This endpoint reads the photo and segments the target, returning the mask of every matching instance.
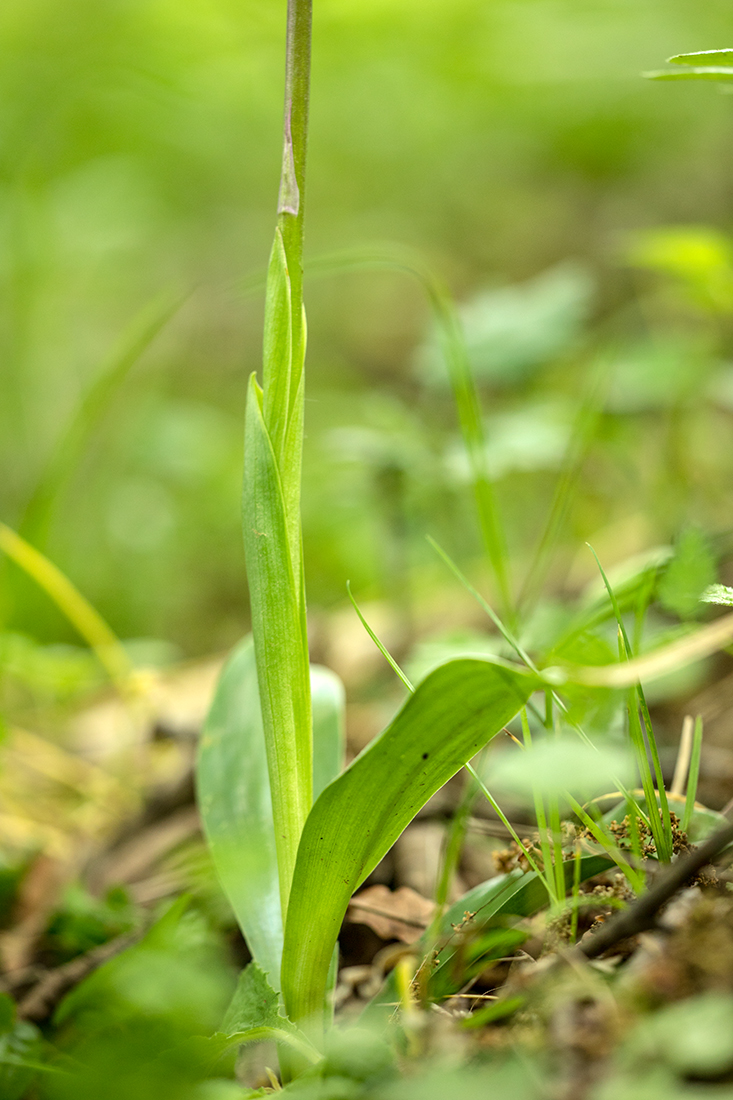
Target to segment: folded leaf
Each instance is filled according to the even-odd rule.
[[[312,802],[312,752],[309,677],[302,585],[294,573],[281,480],[271,442],[262,417],[261,392],[253,374],[250,380],[246,409],[243,526],[253,630],[277,846],[281,907],[285,913],[300,835]]]
[[[277,228],[270,258],[267,281],[263,349],[263,389],[264,393],[263,410],[265,423],[273,445],[278,464],[281,464],[289,414],[292,353],[292,317],[291,288],[284,245],[281,232]]]
[[[317,1018],[322,1011],[331,955],[352,892],[364,881],[426,801],[492,738],[520,709],[537,685],[536,677],[503,664],[479,660],[457,660],[437,668],[419,686],[387,729],[320,795],[306,823],[298,853],[287,918],[281,978],[286,1007],[293,1020]]]

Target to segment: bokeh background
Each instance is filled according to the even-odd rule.
[[[733,212],[733,100],[709,84],[653,84],[640,76],[672,53],[730,45],[730,5],[718,0],[437,0],[316,0],[307,225],[309,348],[304,516],[309,593],[314,615],[346,605],[346,579],[363,600],[399,599],[407,620],[443,569],[423,536],[433,534],[467,569],[478,569],[481,549],[452,402],[422,288],[401,271],[353,262],[379,243],[409,246],[448,284],[460,305],[487,419],[489,451],[517,586],[540,536],[569,447],[582,452],[546,588],[551,594],[578,589],[594,571],[583,542],[590,537],[608,565],[677,537],[692,525],[718,549],[730,525],[733,271],[727,234]],[[251,0],[4,0],[0,19],[0,517],[48,554],[146,661],[221,652],[246,631],[249,616],[238,520],[245,384],[260,355],[263,274],[271,239],[279,171],[285,2]],[[6,671],[72,693],[92,676],[72,630],[48,599],[7,562],[0,563],[0,646]],[[344,250],[352,257],[344,268],[317,259]]]

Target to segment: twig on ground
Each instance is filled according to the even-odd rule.
[[[25,996],[18,1005],[18,1017],[28,1020],[43,1021],[49,1017],[66,992],[104,963],[130,946],[142,936],[144,929],[124,934],[91,950],[46,974]]]
[[[588,958],[596,958],[621,941],[654,927],[658,911],[679,889],[717,856],[733,839],[733,823],[716,832],[697,848],[675,861],[666,873],[661,876],[655,885],[624,911],[603,925],[599,931],[587,937],[576,949]]]

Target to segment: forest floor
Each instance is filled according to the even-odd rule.
[[[434,1068],[429,1087],[415,1077],[416,1096],[483,1095],[487,1079],[515,1099],[608,1100],[612,1097],[733,1098],[733,871],[724,852],[664,891],[665,871],[649,858],[645,871],[654,905],[642,914],[624,876],[613,867],[581,884],[576,921],[569,910],[555,916],[546,909],[513,921],[506,948],[480,966],[470,910],[454,927],[453,992],[435,1004],[422,976],[402,987],[390,1011],[403,1019],[403,1078],[408,1084],[428,1060]],[[53,1039],[54,1015],[65,996],[102,964],[139,941],[164,903],[188,893],[220,933],[231,966],[240,968],[250,957],[216,881],[203,841],[195,803],[193,769],[196,741],[221,664],[217,657],[150,676],[134,709],[106,696],[64,718],[62,735],[49,735],[43,721],[13,725],[2,748],[0,833],[4,850],[26,852],[20,865],[7,858],[0,870],[0,992],[11,995],[19,1016]],[[340,936],[341,961],[334,1002],[337,1020],[354,1023],[402,959],[414,970],[435,915],[435,897],[448,825],[461,797],[464,782],[458,775],[431,800],[354,897]],[[707,721],[698,800],[725,813],[733,792],[733,719],[729,718],[733,677],[726,657],[698,697],[658,712],[664,729],[678,729],[684,712],[702,713]],[[351,699],[348,715],[349,754],[353,757],[378,730],[399,698],[372,690],[385,678],[371,651],[358,642],[330,646],[322,631],[319,644],[327,659],[335,653]],[[478,884],[509,870],[521,875],[523,857],[487,803],[473,804],[448,898],[453,903]],[[263,1044],[240,1058],[239,1079],[245,1086],[271,1088],[272,1050]],[[519,807],[506,809],[525,841],[535,843],[531,818]],[[696,847],[679,838],[680,862],[694,857]],[[610,941],[601,953],[587,947],[600,932]],[[614,936],[622,909],[632,922]],[[671,743],[665,760],[671,771],[676,747]]]

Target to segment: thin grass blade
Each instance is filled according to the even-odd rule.
[[[129,658],[117,637],[102,617],[73,584],[49,559],[9,527],[0,522],[0,550],[39,585],[48,595],[91,648],[119,691],[124,696],[130,692],[133,671]]]
[[[699,714],[695,720],[692,748],[688,778],[685,805],[681,827],[684,832],[688,831],[692,819],[695,806],[700,767],[703,730],[703,720]]]

